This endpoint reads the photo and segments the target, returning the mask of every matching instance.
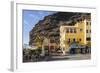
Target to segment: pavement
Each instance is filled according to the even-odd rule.
[[[62,60],[66,61],[71,60],[86,60],[91,59],[91,54],[75,54],[71,55],[67,55],[53,56],[46,56],[38,58],[34,58],[30,60],[24,61],[25,62],[40,62],[43,61],[41,62],[46,61],[57,61]]]
[[[65,55],[59,56],[52,56],[50,60],[50,61],[57,60],[82,60],[91,59],[91,54],[76,54],[72,55],[69,55],[65,56],[67,55],[63,56]]]

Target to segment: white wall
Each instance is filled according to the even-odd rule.
[[[68,73],[92,73],[96,72],[94,73],[99,73],[100,65],[99,60],[100,62],[100,52],[99,54],[100,50],[99,45],[100,41],[99,36],[100,38],[100,32],[99,34],[100,28],[100,19],[99,21],[100,17],[99,18],[100,14],[100,7],[99,2],[100,4],[99,0],[32,0],[32,1],[45,4],[52,4],[61,5],[65,5],[72,6],[70,5],[77,6],[83,6],[87,7],[89,6],[93,6],[97,7],[98,19],[98,24],[96,25],[97,29],[95,31],[95,38],[97,42],[96,41],[97,47],[94,49],[98,49],[98,63],[97,67],[91,67],[75,68],[60,69],[58,70],[59,69],[53,70],[48,70],[42,71],[38,70],[37,72],[36,71],[34,72],[33,70],[34,73],[36,72],[37,73],[38,72],[39,73],[41,72],[46,73],[50,72],[49,73],[53,72],[58,73],[62,73],[62,72],[66,73],[70,72]],[[11,33],[10,30],[11,29],[10,22],[10,16],[11,18],[10,14],[11,16],[10,11],[10,0],[0,0],[0,73],[8,73],[12,72],[8,69],[10,69],[10,44],[11,46],[10,41],[11,43],[10,34]],[[30,0],[26,0],[28,1]]]

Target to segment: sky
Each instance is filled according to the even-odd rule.
[[[37,10],[23,10],[22,14],[23,26],[23,44],[29,44],[29,33],[35,25],[37,23],[41,20],[43,20],[44,17],[52,14],[56,12],[47,11],[43,11],[39,10],[41,11]]]

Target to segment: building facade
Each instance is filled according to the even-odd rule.
[[[69,51],[69,47],[73,44],[71,43],[77,43],[81,45],[86,45],[91,42],[91,20],[90,16],[83,16],[79,18],[78,17],[75,23],[71,22],[67,22],[63,24],[65,25],[60,26],[60,47],[67,52]]]

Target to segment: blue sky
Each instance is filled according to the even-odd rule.
[[[44,17],[48,15],[50,15],[56,12],[47,11],[43,11],[39,10],[41,11],[37,10],[23,10],[23,14],[22,18],[23,22],[23,44],[29,44],[29,33],[35,25],[35,24],[39,22],[39,20],[43,20]]]

